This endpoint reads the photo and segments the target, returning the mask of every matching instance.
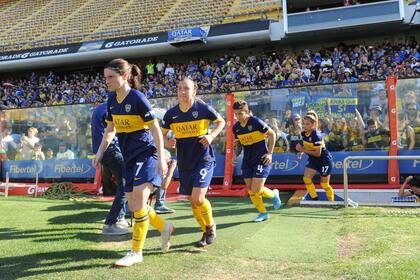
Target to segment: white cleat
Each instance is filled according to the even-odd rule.
[[[162,240],[161,249],[163,253],[164,253],[168,252],[171,244],[170,241],[170,237],[172,233],[173,233],[175,229],[172,223],[166,222],[165,225],[164,230],[161,235]]]
[[[128,252],[126,256],[119,260],[115,263],[115,266],[122,267],[127,267],[137,263],[141,263],[143,261],[143,257],[142,252],[136,252],[132,250],[129,252]]]

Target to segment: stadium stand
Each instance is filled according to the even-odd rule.
[[[200,26],[220,24],[233,2],[233,0],[204,1],[187,0],[178,0],[176,4],[172,8],[159,22],[154,31],[164,31],[172,29],[177,29],[200,25]]]
[[[202,59],[178,64],[169,62],[159,71],[155,62],[155,73],[149,74],[143,69],[143,90],[150,98],[175,94],[177,81],[185,75],[189,75],[198,81],[199,93],[210,93],[246,89],[277,88],[316,84],[327,84],[345,82],[384,80],[386,76],[392,74],[402,78],[412,78],[420,76],[420,50],[417,42],[413,41],[403,44],[393,44],[384,40],[384,43],[374,46],[339,46],[317,51],[305,50],[297,54],[280,52],[273,55],[239,56],[232,54],[210,59]],[[106,89],[102,75],[102,68],[98,70],[85,73],[62,74],[58,73],[33,73],[30,77],[18,78],[2,78],[0,86],[1,97],[0,108],[32,107],[37,106],[97,102],[101,102],[106,94]],[[145,68],[146,64],[140,61],[141,66]]]
[[[263,17],[268,19],[272,19],[279,20],[282,16],[282,12],[281,1],[275,0],[260,0],[256,1],[250,0],[235,0],[229,12],[227,17],[224,19],[223,23],[237,22],[242,21],[250,20],[259,19]]]
[[[128,1],[115,0],[109,1],[101,0],[97,1],[91,0],[84,1],[78,0],[73,1],[53,0],[20,0],[15,2],[5,1],[0,1],[0,16],[2,24],[0,28],[0,45],[3,51],[10,51],[81,42],[95,40],[166,31],[175,29],[242,21],[263,18],[278,19],[281,14],[281,8],[280,1],[266,0],[253,1],[247,0],[220,0],[214,1],[180,0],[156,1],[151,0],[137,1],[132,0]]]

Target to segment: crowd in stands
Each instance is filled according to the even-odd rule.
[[[346,47],[342,45],[332,49],[324,49],[318,52],[303,50],[300,54],[275,53],[257,56],[251,54],[247,56],[226,55],[214,60],[203,59],[183,64],[172,64],[166,61],[149,61],[143,64],[143,92],[151,98],[176,94],[177,81],[187,75],[197,80],[199,93],[217,93],[245,89],[283,88],[272,92],[282,96],[284,107],[278,108],[277,115],[266,115],[272,111],[269,99],[263,97],[271,91],[257,91],[252,95],[262,99],[256,101],[253,109],[257,115],[266,120],[277,133],[276,153],[295,152],[294,148],[300,139],[302,116],[309,110],[316,110],[320,116],[319,128],[324,135],[328,149],[332,151],[350,151],[388,149],[390,136],[389,129],[387,99],[384,80],[387,75],[396,75],[401,78],[420,77],[420,49],[415,41],[401,45],[395,45],[385,42],[379,46],[360,46]],[[16,159],[56,159],[85,158],[90,156],[90,107],[107,99],[107,91],[100,69],[92,72],[64,74],[50,72],[46,74],[33,73],[27,78],[2,80],[0,108],[34,107],[45,106],[36,110],[27,110],[28,115],[20,116],[20,120],[26,122],[20,128],[5,117],[7,110],[0,111],[1,143],[3,158]],[[399,142],[399,149],[420,149],[420,101],[419,84],[412,80],[406,80],[410,86],[399,91],[398,124]],[[330,107],[320,110],[311,106],[318,106],[330,98],[347,98],[357,100],[351,108],[351,114],[341,116],[334,113],[334,109]],[[224,136],[214,143],[216,150],[223,153],[225,147]],[[49,108],[44,105],[76,104],[91,103],[86,106],[64,106]],[[30,124],[32,118],[45,125]],[[303,85],[319,85],[310,87],[294,87]],[[156,108],[163,108],[176,99]],[[165,100],[157,98],[152,103]],[[360,81],[371,81],[368,83],[355,83]],[[221,108],[226,105],[221,101]]]
[[[382,80],[388,75],[395,75],[401,78],[411,78],[420,76],[420,46],[412,39],[403,44],[391,44],[388,40],[377,46],[356,45],[351,47],[341,44],[334,48],[328,48],[317,51],[307,49],[297,53],[280,52],[276,53],[257,55],[251,53],[246,56],[230,55],[226,54],[216,59],[202,59],[185,63],[173,63],[161,60],[149,61],[142,64],[143,72],[143,92],[149,97],[167,96],[176,94],[176,84],[183,76],[190,76],[198,82],[198,93],[214,93],[248,89],[275,88],[305,85]],[[103,102],[106,98],[107,94],[101,69],[92,72],[64,74],[50,72],[46,74],[34,73],[28,77],[3,79],[0,88],[0,109],[9,108],[33,107],[37,106]]]

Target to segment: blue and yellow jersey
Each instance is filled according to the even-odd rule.
[[[116,129],[119,145],[125,161],[127,163],[141,155],[141,156],[148,157],[157,151],[150,132],[147,125],[155,121],[156,121],[153,110],[145,95],[132,88],[124,100],[117,100],[117,97],[115,93],[110,93],[107,104],[108,108],[108,112],[106,120],[107,123],[113,123]]]
[[[252,167],[260,163],[262,156],[268,152],[268,151],[265,139],[269,128],[267,124],[260,119],[254,116],[250,116],[245,126],[241,126],[240,122],[236,122],[233,127],[233,132],[237,141],[243,146],[244,150],[244,155],[243,159],[242,168]]]
[[[324,140],[323,139],[321,134],[318,130],[314,130],[308,135],[304,132],[301,133],[303,142],[304,149],[312,151],[316,150],[316,148],[321,147],[321,154],[319,157],[308,155],[310,158],[314,158],[316,159],[320,158],[329,157],[331,156],[329,151],[326,149]]]
[[[210,106],[200,101],[196,100],[191,107],[186,112],[182,111],[178,105],[168,110],[164,116],[162,123],[162,130],[165,132],[172,130],[177,141],[177,151],[178,169],[181,171],[195,169],[198,164],[202,162],[215,162],[215,157],[213,149],[210,144],[206,149],[199,141],[202,136],[207,135],[210,121],[216,122],[222,120],[222,117]]]

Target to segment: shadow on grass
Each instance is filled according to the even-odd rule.
[[[63,204],[51,206],[46,209],[41,211],[68,211],[94,209],[102,209],[106,210],[110,209],[110,205],[106,203],[102,203],[82,202],[77,203],[75,202],[70,202],[69,200],[68,204]]]
[[[53,217],[48,220],[50,224],[57,225],[77,224],[92,223],[93,223],[101,221],[105,218],[108,212],[109,211],[98,210],[100,211],[93,211],[81,212],[74,214],[62,215]]]
[[[44,279],[52,279],[52,276],[48,276],[49,274],[70,271],[77,271],[102,267],[109,267],[117,259],[121,257],[121,254],[117,252],[101,250],[68,250],[66,251],[57,251],[46,253],[42,253],[30,254],[22,256],[6,257],[0,258],[0,277],[2,280],[11,279],[15,279],[33,276],[38,276],[42,275]],[[109,262],[101,264],[93,264],[93,260],[97,260],[100,259],[109,260]]]
[[[33,239],[33,242],[52,242],[56,241],[59,242],[63,240],[72,239],[76,239],[88,241],[102,241],[101,238],[100,232],[97,228],[87,227],[81,228],[50,229],[26,230],[19,230],[15,228],[0,228],[0,240],[10,240],[29,239]],[[90,231],[97,230],[98,234]]]

